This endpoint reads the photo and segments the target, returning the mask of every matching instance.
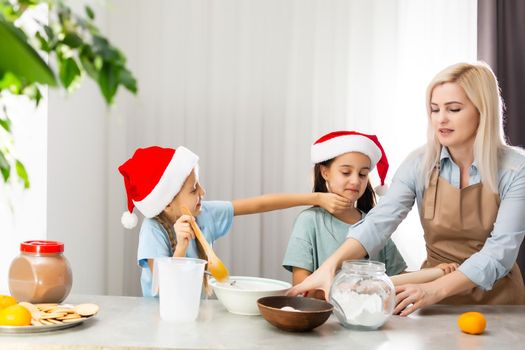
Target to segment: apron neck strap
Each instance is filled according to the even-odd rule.
[[[431,174],[428,187],[426,191],[425,197],[424,210],[424,218],[428,220],[432,220],[434,218],[436,197],[438,180],[439,176],[439,165],[436,165]]]

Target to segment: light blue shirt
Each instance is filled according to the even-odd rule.
[[[141,283],[142,291],[144,296],[153,296],[151,289],[152,281],[152,273],[146,260],[162,257],[170,257],[174,255],[169,239],[168,233],[157,220],[145,218],[143,222],[140,230],[137,257],[138,264],[142,268],[141,277]],[[210,244],[227,233],[231,228],[233,220],[233,206],[231,202],[219,201],[203,201],[200,214],[196,218],[198,225],[206,239]],[[186,257],[198,258],[197,248],[195,240],[191,240],[186,253]]]
[[[500,167],[498,177],[498,192],[501,200],[493,231],[481,250],[465,260],[459,269],[474,283],[485,290],[490,290],[495,282],[507,274],[511,269],[516,260],[520,246],[525,234],[525,154],[522,149],[506,147],[500,151]],[[363,245],[369,255],[376,255],[400,223],[407,215],[416,199],[420,216],[423,208],[424,181],[420,174],[423,163],[423,154],[420,150],[408,157],[399,168],[394,177],[388,193],[380,199],[378,205],[369,212],[365,219],[356,224],[349,229],[347,237],[356,239]],[[440,159],[441,165],[440,176],[459,189],[460,173],[459,168],[453,161],[447,149],[443,147]],[[469,186],[481,182],[479,171],[474,162],[469,171]]]

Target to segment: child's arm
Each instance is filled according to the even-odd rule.
[[[299,284],[300,283],[307,277],[312,274],[312,272],[303,268],[293,267],[293,279],[292,281],[293,285]],[[326,300],[325,299],[324,291],[320,290],[312,290],[307,292],[304,296],[305,296],[322,300]]]
[[[443,263],[431,268],[425,268],[418,271],[411,272],[399,274],[395,276],[390,277],[394,285],[413,284],[430,282],[435,280],[443,276],[452,272],[456,271],[459,266],[457,263]]]
[[[242,199],[237,199],[232,201],[234,211],[234,215],[245,215],[270,211],[305,205],[319,206],[332,213],[348,209],[351,205],[350,201],[343,197],[332,193],[310,193],[306,194],[270,194],[254,197]]]
[[[292,284],[295,285],[300,283],[313,272],[310,271],[302,268],[297,267],[293,267],[292,270]]]
[[[441,269],[445,274],[448,274],[455,271],[459,268],[459,264],[455,263],[440,263],[442,264],[438,264],[436,267]]]

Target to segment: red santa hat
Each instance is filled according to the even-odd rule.
[[[378,195],[384,195],[387,190],[387,185],[385,185],[385,180],[389,165],[385,152],[376,135],[370,135],[352,131],[336,131],[327,134],[315,141],[311,148],[311,161],[314,163],[320,163],[338,156],[345,153],[352,152],[359,152],[364,154],[370,158],[372,171],[377,166],[378,174],[382,185],[376,187],[375,190]]]
[[[124,227],[130,229],[136,226],[138,220],[133,211],[135,207],[147,218],[151,218],[161,213],[177,194],[192,170],[196,167],[199,157],[186,148],[181,146],[176,149],[154,146],[146,148],[140,148],[136,150],[132,157],[118,168],[119,172],[123,175],[127,198],[128,210],[123,213],[121,220]]]

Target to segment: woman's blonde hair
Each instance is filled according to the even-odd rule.
[[[428,186],[429,178],[440,158],[441,146],[431,123],[431,99],[434,88],[445,83],[455,83],[459,85],[479,112],[479,123],[474,144],[474,156],[482,180],[494,193],[498,193],[498,153],[506,145],[503,128],[503,105],[497,80],[491,68],[485,62],[478,62],[473,64],[461,63],[450,66],[438,73],[430,83],[427,89],[426,102],[428,118],[427,143],[425,151],[423,173],[426,188]]]

